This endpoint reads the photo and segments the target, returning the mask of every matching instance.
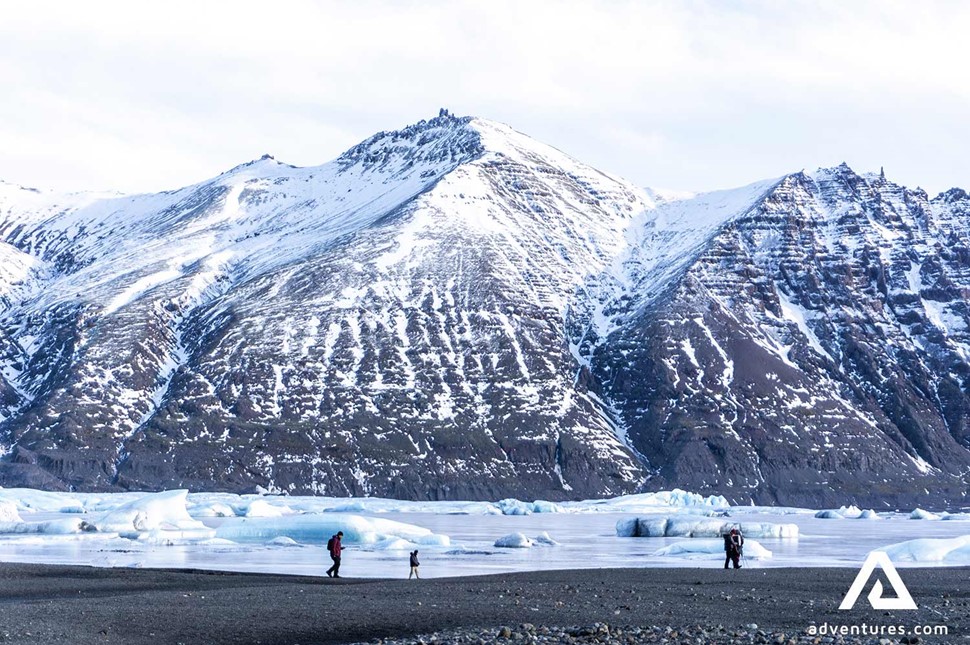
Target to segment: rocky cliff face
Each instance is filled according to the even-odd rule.
[[[970,199],[959,190],[934,198],[843,167],[773,180],[738,190],[669,201],[606,175],[497,123],[445,115],[401,130],[377,134],[325,166],[298,169],[264,157],[206,182],[173,192],[140,196],[56,195],[0,184],[0,439],[6,448],[0,471],[2,484],[97,490],[173,487],[243,491],[261,487],[297,493],[362,494],[415,498],[592,497],[674,485],[760,502],[906,504],[925,495],[961,502],[970,458],[966,397]]]
[[[630,286],[608,304],[610,333],[590,344],[584,355],[592,367],[600,395],[611,402],[635,449],[657,470],[653,485],[678,485],[764,503],[823,505],[851,499],[876,505],[905,506],[922,499],[964,504],[970,459],[967,422],[968,234],[970,200],[959,190],[930,199],[922,191],[905,189],[878,176],[859,176],[845,165],[811,174],[799,173],[744,189],[710,194],[668,205],[647,216],[622,271]],[[581,317],[573,328],[581,334],[588,329]]]

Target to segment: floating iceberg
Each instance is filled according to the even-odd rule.
[[[98,530],[94,525],[79,517],[70,517],[37,522],[18,521],[6,522],[0,522],[0,534],[27,534],[50,535],[69,535],[94,532]]]
[[[678,557],[686,559],[723,559],[725,556],[723,539],[698,539],[677,542],[657,550],[653,555],[664,557]],[[744,546],[744,557],[754,559],[766,559],[772,557],[772,552],[754,540],[746,539]]]
[[[533,540],[532,540],[522,533],[516,532],[502,537],[495,541],[494,546],[504,548],[531,548],[534,544]]]
[[[19,511],[54,513],[85,513],[85,505],[72,494],[43,491],[23,488],[0,489],[0,500],[13,503]]]
[[[799,532],[797,524],[786,524],[762,522],[730,522],[723,519],[683,515],[685,516],[665,516],[634,519],[630,518],[619,520],[616,525],[616,534],[621,537],[691,537],[695,538],[718,537],[736,527],[747,537],[768,538],[796,538]]]
[[[814,517],[820,519],[847,519],[843,515],[836,510],[829,509],[825,510],[821,510],[815,513]]]
[[[293,513],[292,509],[284,505],[272,505],[261,499],[257,499],[250,502],[243,515],[246,517],[281,517],[285,515]]]
[[[97,517],[92,517],[89,521],[101,532],[115,532],[125,536],[156,530],[181,531],[196,531],[199,536],[213,533],[203,523],[191,517],[186,508],[187,490],[172,490],[156,493],[143,495]]]
[[[204,517],[235,517],[237,514],[231,506],[220,502],[212,502],[210,503],[202,503],[196,504],[188,508],[189,515],[195,518]]]
[[[941,520],[954,521],[970,521],[970,514],[966,513],[947,513],[942,516]]]
[[[930,512],[920,508],[917,508],[912,511],[910,515],[910,519],[921,520],[937,520],[941,519],[940,515]]]
[[[324,509],[324,512],[331,512],[354,513],[366,512],[369,510],[365,504],[360,501],[353,501]]]
[[[561,513],[566,512],[562,505],[552,502],[538,500],[530,503],[511,498],[500,500],[494,504],[500,510],[503,515],[529,515],[535,513]]]
[[[551,537],[548,532],[543,531],[539,535],[534,538],[534,542],[541,545],[548,546],[558,546],[560,543]]]
[[[525,534],[518,532],[509,534],[495,541],[494,546],[504,548],[530,548],[534,546],[558,546],[561,544],[551,537],[548,532],[544,531],[534,538],[529,538]]]
[[[843,506],[838,509],[833,509],[821,510],[815,513],[815,517],[821,519],[879,519],[879,516],[872,510],[862,510],[852,504],[850,507]]]
[[[283,536],[305,544],[325,544],[330,537],[340,531],[344,533],[343,541],[347,544],[376,544],[389,538],[400,538],[414,544],[447,546],[451,543],[448,536],[434,534],[428,529],[414,525],[380,518],[372,518],[340,513],[320,513],[290,515],[279,517],[229,518],[215,530],[216,536],[239,542],[265,542]]]

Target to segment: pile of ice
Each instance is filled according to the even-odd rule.
[[[616,534],[620,537],[678,537],[707,538],[721,536],[736,527],[746,536],[760,538],[797,538],[799,533],[797,524],[788,524],[761,522],[727,522],[722,519],[683,515],[642,518],[630,518],[619,520],[616,525]]]
[[[675,557],[687,559],[706,559],[717,560],[725,557],[723,540],[715,539],[698,539],[678,542],[662,548],[653,553],[654,556],[667,557]],[[746,539],[743,549],[745,558],[758,559],[772,558],[772,552],[754,540]]]
[[[951,538],[923,538],[911,540],[895,544],[879,549],[881,551],[885,551],[893,562],[929,562],[951,564],[970,564],[970,535]]]
[[[495,541],[494,546],[502,548],[530,548],[537,545],[544,546],[556,546],[560,544],[550,536],[547,532],[543,532],[534,538],[529,538],[524,534],[519,532],[515,532],[502,537]]]
[[[882,518],[872,509],[862,510],[852,504],[851,506],[843,506],[838,509],[833,509],[821,510],[815,513],[814,517],[821,519],[866,519],[870,520]]]

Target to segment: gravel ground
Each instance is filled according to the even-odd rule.
[[[707,569],[614,569],[536,572],[460,578],[414,580],[340,579],[213,572],[1,564],[0,569],[0,643],[212,643],[311,644],[360,642],[437,643],[880,643],[880,638],[847,638],[807,634],[810,625],[903,626],[907,636],[883,634],[884,642],[970,643],[970,570],[962,568],[900,570],[920,610],[887,612],[872,610],[863,596],[851,612],[836,610],[857,571],[853,569],[819,568],[724,571]],[[915,641],[911,631],[916,625],[947,626],[949,636]]]

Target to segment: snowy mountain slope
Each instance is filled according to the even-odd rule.
[[[0,235],[51,268],[26,288],[31,295],[5,312],[3,328],[24,347],[26,367],[12,380],[23,396],[6,408],[11,453],[7,480],[54,477],[79,487],[186,485],[243,489],[259,485],[297,491],[373,493],[437,497],[505,495],[528,487],[552,497],[633,490],[643,479],[643,469],[618,437],[603,407],[578,384],[562,328],[567,299],[590,271],[598,271],[623,247],[625,226],[651,204],[642,192],[498,124],[445,115],[402,131],[378,134],[321,168],[296,169],[263,157],[202,184],[169,193],[104,200],[20,220],[10,215],[0,221]]]
[[[498,123],[446,114],[372,137],[322,167],[297,168],[263,157],[191,187],[153,195],[60,195],[0,184],[0,480],[2,484],[98,490],[186,487],[241,492],[259,487],[292,492],[430,499],[583,498],[670,486],[726,495],[733,501],[820,506],[848,503],[909,506],[933,499],[963,503],[970,463],[967,389],[970,315],[970,198],[957,188],[933,199],[874,175],[858,175],[846,166],[780,177],[732,190],[695,195],[637,189]]]
[[[967,421],[967,267],[969,199],[958,190],[931,200],[921,191],[905,189],[878,176],[859,176],[845,165],[811,174],[801,173],[729,193],[704,195],[666,205],[648,215],[636,249],[629,254],[625,273],[633,287],[614,305],[613,332],[588,350],[601,397],[611,401],[635,448],[658,469],[658,479],[701,491],[714,489],[735,499],[795,503],[854,498],[897,504],[927,493],[962,502],[970,460]]]

